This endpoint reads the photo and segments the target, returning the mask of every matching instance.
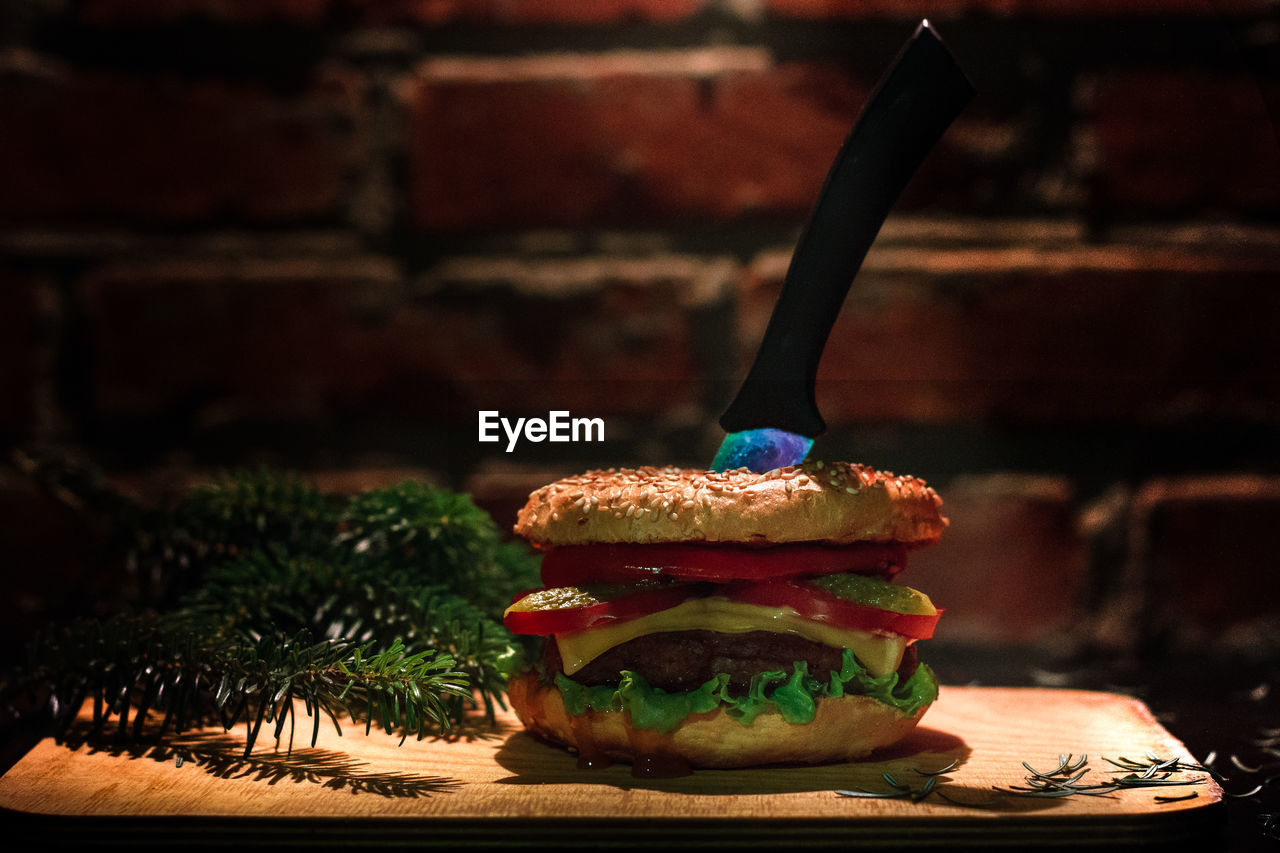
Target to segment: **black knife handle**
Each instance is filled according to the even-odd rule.
[[[813,438],[826,430],[814,396],[816,372],[825,344],[854,277],[894,202],[931,148],[974,95],[976,91],[927,21],[923,20],[865,104],[832,165],[816,205],[798,243],[753,366],[733,403],[719,419],[726,432],[773,427]]]

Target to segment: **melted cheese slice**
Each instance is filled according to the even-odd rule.
[[[838,628],[804,619],[794,609],[747,604],[715,596],[688,600],[674,607],[631,620],[586,631],[556,635],[565,674],[571,675],[609,649],[648,634],[676,631],[701,630],[730,634],[764,631],[792,634],[833,647],[850,649],[872,675],[883,676],[896,670],[900,664],[908,640],[898,636],[883,636],[862,631]]]

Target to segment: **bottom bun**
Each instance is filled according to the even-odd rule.
[[[816,764],[852,760],[898,741],[915,728],[927,706],[910,716],[867,696],[848,696],[818,700],[815,720],[806,724],[788,723],[776,712],[763,713],[744,726],[720,709],[687,717],[679,727],[668,733],[632,728],[628,711],[588,711],[581,715],[569,715],[558,688],[544,684],[532,670],[512,677],[508,685],[510,704],[528,730],[546,739],[577,750],[582,757],[606,757],[631,762],[641,756],[653,755],[681,759],[693,767],[730,768],[779,763]]]

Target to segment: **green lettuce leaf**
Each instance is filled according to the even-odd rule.
[[[781,670],[755,674],[746,692],[736,696],[729,691],[729,676],[721,673],[690,692],[668,692],[652,686],[634,672],[622,671],[618,686],[585,686],[557,672],[554,679],[569,714],[578,715],[588,711],[630,711],[632,727],[670,733],[688,716],[723,707],[728,715],[743,725],[750,725],[759,714],[775,711],[789,723],[802,724],[813,721],[819,699],[864,694],[909,715],[934,701],[939,687],[932,670],[923,664],[902,684],[896,672],[877,677],[868,673],[847,648],[843,654],[841,668],[825,680],[809,675],[806,662],[797,662],[791,675]]]

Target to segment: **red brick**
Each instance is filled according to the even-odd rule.
[[[1269,11],[1269,0],[944,0],[940,3],[921,0],[764,0],[767,9],[778,16],[820,20],[831,19],[897,18],[917,19],[926,18],[944,19],[964,14],[1030,18],[1045,17],[1087,17],[1106,18],[1145,15],[1162,17],[1179,16],[1214,17],[1226,14],[1259,14]]]
[[[0,78],[0,190],[0,221],[24,222],[90,218],[186,222],[220,216],[239,216],[257,222],[340,213],[345,182],[361,155],[358,108],[360,79],[342,71],[320,71],[307,90],[295,97],[274,94],[254,85],[188,81],[159,77],[138,77],[46,67]]]
[[[107,566],[100,564],[106,531],[90,523],[88,517],[57,500],[7,467],[0,470],[0,512],[5,520],[0,526],[0,550],[6,557],[0,564],[0,583],[4,583],[5,593],[0,599],[0,639],[9,649],[27,640],[52,619],[66,616],[66,610],[73,602],[83,608],[91,605],[96,595],[111,596],[116,588],[128,582],[123,565]]]
[[[641,22],[664,24],[687,20],[716,5],[706,0],[74,0],[73,9],[80,20],[92,24],[150,24],[202,18],[245,25],[269,22],[314,25],[337,16],[354,16],[369,24],[406,23],[437,25],[457,23],[513,25],[540,24],[596,25]],[[1021,0],[816,0],[763,0],[767,12],[781,17],[813,20],[885,18],[894,19],[951,18],[967,14],[1031,18],[1047,17],[1106,18],[1143,15],[1208,17],[1229,14],[1260,14],[1269,11],[1267,0]],[[754,20],[754,10],[746,15]]]
[[[511,530],[515,523],[517,511],[523,507],[531,493],[545,484],[582,472],[582,466],[569,465],[558,467],[537,467],[495,460],[488,460],[469,476],[462,489],[471,495],[476,504],[490,513],[503,533],[515,537]]]
[[[1268,534],[1280,527],[1280,478],[1272,476],[1228,475],[1216,477],[1173,478],[1149,482],[1136,497],[1134,558],[1145,568],[1150,613],[1156,627],[1170,633],[1174,640],[1193,645],[1206,641],[1245,647],[1260,638],[1256,630],[1274,630],[1276,614],[1280,612],[1280,585],[1276,584],[1274,547]]]
[[[927,593],[937,606],[947,609],[936,632],[938,640],[984,643],[1050,643],[1062,640],[1082,614],[1079,598],[1085,585],[1086,561],[1082,542],[1076,532],[1074,506],[1070,485],[1058,478],[1005,474],[960,477],[942,490],[945,514],[951,523],[938,544],[912,553],[900,581]]]
[[[211,259],[107,266],[89,273],[81,287],[88,317],[93,404],[105,414],[147,415],[191,402],[217,407],[280,415],[316,415],[328,405],[350,400],[385,378],[388,325],[382,306],[395,303],[403,288],[393,265],[380,259],[235,261]]]
[[[429,276],[434,332],[420,334],[420,351],[461,393],[468,415],[467,429],[474,429],[476,409],[500,409],[506,414],[538,414],[554,408],[595,416],[623,414],[658,416],[695,405],[703,387],[697,354],[699,334],[720,334],[703,328],[696,313],[726,297],[738,268],[728,259],[703,260],[674,255],[640,260],[602,257],[535,261],[507,258],[458,259],[438,266]]]
[[[876,247],[868,257],[828,342],[819,373],[818,404],[830,422],[866,420],[982,421],[993,417],[1016,421],[1178,420],[1188,416],[1249,417],[1276,412],[1276,389],[1280,387],[1280,342],[1271,329],[1280,301],[1273,284],[1280,267],[1275,247],[1254,253],[1221,247],[1019,245],[997,248]],[[746,370],[774,304],[787,261],[786,252],[758,258],[740,291],[741,371]]]
[[[1243,74],[1217,74],[1147,70],[1106,73],[1093,83],[1092,127],[1096,136],[1096,197],[1092,203],[1103,211],[1123,214],[1165,212],[1280,211],[1280,142],[1257,79]]]
[[[480,229],[515,226],[629,224],[695,220],[729,220],[750,215],[774,215],[800,221],[812,207],[828,169],[874,82],[829,62],[791,62],[775,65],[760,48],[728,48],[644,54],[621,53],[504,59],[444,58],[424,64],[408,88],[411,115],[410,184],[413,219],[423,229]],[[1022,139],[1034,132],[1034,117],[988,104],[959,119],[922,165],[896,207],[988,211],[1029,193]]]
[[[214,481],[222,477],[226,469],[211,470],[179,466],[159,466],[126,473],[112,472],[108,474],[112,487],[145,506],[170,506],[194,488]],[[338,469],[286,469],[295,473],[306,483],[312,484],[324,494],[342,496],[355,495],[372,489],[387,488],[409,480],[440,486],[445,482],[438,473],[428,469],[413,467],[387,467],[379,466]]]
[[[38,396],[42,393],[49,395],[49,389],[40,386],[51,381],[46,355],[52,321],[47,303],[52,283],[45,281],[39,276],[24,272],[0,269],[0,366],[0,437],[7,437],[11,440],[30,440],[40,419]]]
[[[750,213],[803,214],[811,206],[829,165],[867,91],[866,86],[822,66],[795,62],[774,69],[762,49],[729,48],[645,54],[621,53],[512,59],[442,59],[424,63],[411,90],[410,178],[414,221],[422,228],[483,228],[492,226],[644,222],[665,219],[727,219]]]
[[[131,24],[169,22],[195,17],[245,24],[280,21],[292,24],[315,24],[324,19],[334,5],[334,0],[74,0],[74,10],[82,21],[89,24]]]
[[[691,405],[701,390],[695,364],[695,312],[726,290],[737,270],[730,264],[680,259],[632,262],[605,259],[570,262],[460,261],[439,266],[411,297],[393,263],[370,258],[347,260],[306,259],[236,262],[216,259],[105,267],[87,275],[82,287],[90,324],[93,406],[103,418],[157,417],[182,413],[195,424],[257,418],[390,417],[452,423],[473,441],[478,408],[498,408],[509,414],[564,409],[596,416],[637,411],[649,415]]]
[[[344,469],[331,469],[311,470],[300,472],[303,479],[314,484],[322,493],[338,495],[355,495],[374,489],[386,489],[407,481],[423,483],[438,487],[446,487],[443,476],[438,472],[423,468],[398,466],[392,467],[379,466]]]
[[[967,11],[975,5],[975,0],[944,0],[930,3],[923,0],[764,0],[764,6],[770,13],[785,17],[812,19],[887,18],[904,18],[915,19],[952,16]]]
[[[560,24],[583,25],[615,24],[633,21],[652,23],[672,23],[694,16],[706,5],[707,0],[347,0],[347,4],[358,9],[362,20],[372,23],[410,22],[435,25],[458,22],[512,25],[521,24]]]

